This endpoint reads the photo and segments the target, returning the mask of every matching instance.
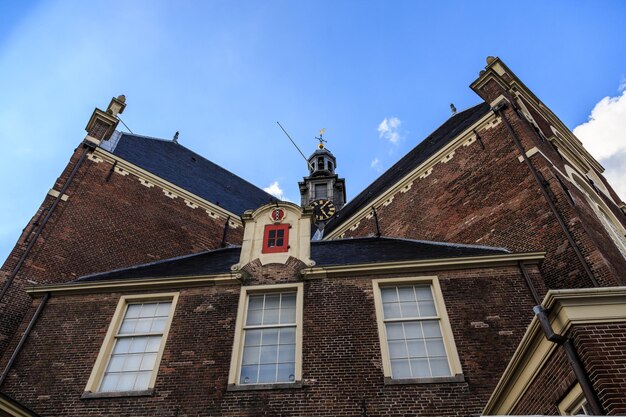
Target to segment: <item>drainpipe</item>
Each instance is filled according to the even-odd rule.
[[[525,264],[521,261],[518,264],[518,265],[521,271],[535,303],[537,304],[541,304],[541,300],[539,296],[538,292],[529,275]]]
[[[541,304],[534,306],[533,310],[544,332],[547,339],[551,342],[563,347],[569,362],[580,385],[586,399],[592,415],[604,415],[603,409],[597,396],[594,390],[590,379],[585,369],[581,360],[578,355],[574,346],[570,339],[560,334],[556,334],[552,328],[547,312]]]
[[[15,266],[8,277],[0,293],[0,301],[4,297],[31,250],[41,234],[46,224],[52,215],[72,181],[78,170],[83,163],[89,150],[93,147],[85,142],[83,144],[84,148],[79,160],[78,160],[61,190],[48,210],[44,218],[35,233],[35,235],[29,242],[26,248]]]
[[[515,144],[536,181],[541,191],[551,210],[555,216],[569,243],[583,267],[586,274],[594,287],[598,287],[599,285],[570,232],[552,200],[549,195],[545,185],[527,155],[520,141],[503,111],[507,107],[507,103],[503,100],[496,104],[492,109],[504,122]]]
[[[31,331],[42,312],[47,302],[50,297],[50,293],[46,293],[42,299],[21,338],[19,342],[8,361],[6,366],[4,370],[0,376],[0,386],[4,383],[9,373],[10,369],[14,363],[17,357],[28,337]]]

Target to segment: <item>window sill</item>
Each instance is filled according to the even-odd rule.
[[[303,387],[302,382],[297,382],[293,383],[287,383],[265,384],[236,385],[227,385],[227,391],[244,391],[267,390],[290,389],[299,389]]]
[[[445,383],[452,383],[465,382],[464,374],[457,374],[457,375],[446,377],[415,378],[397,379],[392,379],[389,377],[385,377],[384,382],[385,385],[399,385],[422,384]]]
[[[88,399],[109,398],[132,397],[153,396],[155,391],[154,388],[140,391],[130,391],[108,392],[96,392],[86,391],[81,395],[81,399]]]

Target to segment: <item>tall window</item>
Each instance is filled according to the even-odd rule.
[[[385,364],[385,375],[393,380],[448,377],[461,373],[459,363],[440,292],[430,281],[422,282],[386,282],[382,280],[375,280],[376,292],[376,302],[381,342]]]
[[[236,337],[229,383],[238,385],[273,384],[294,383],[300,380],[301,322],[302,284],[295,285],[281,285],[254,287],[244,287],[240,304],[243,312],[238,319],[238,336]]]
[[[560,402],[558,405],[558,408],[561,415],[593,415],[590,411],[585,397],[579,384],[576,384]]]
[[[169,325],[171,321],[175,297],[156,299],[152,296],[153,300],[146,300],[142,297],[138,299],[123,297],[114,316],[113,320],[88,384],[87,390],[94,392],[124,392],[143,391],[153,387],[160,358],[162,354]]]

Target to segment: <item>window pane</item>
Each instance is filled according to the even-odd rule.
[[[430,364],[432,372],[432,376],[450,376],[450,372],[448,363],[447,358],[435,358],[430,360]]]
[[[385,319],[396,318],[400,318],[401,316],[400,309],[400,305],[397,303],[384,303],[383,306],[384,313],[384,317]]]
[[[427,347],[428,356],[432,357],[435,356],[445,356],[446,354],[444,345],[442,339],[427,339],[426,342],[426,349]]]
[[[131,334],[135,332],[135,328],[137,320],[138,319],[124,319],[119,331],[119,334]]]
[[[260,325],[262,321],[263,311],[264,310],[248,310],[246,325]]]
[[[279,322],[279,309],[265,309],[264,312],[263,321],[262,325],[278,324]]]
[[[388,345],[389,347],[389,354],[391,359],[398,358],[408,358],[406,344],[405,340],[397,340],[395,341],[389,341]]]
[[[401,360],[391,360],[392,376],[394,378],[411,378],[411,372],[408,360],[403,359]]]
[[[418,310],[417,307],[417,303],[414,301],[410,302],[401,302],[400,304],[402,316],[404,318],[414,318],[419,316]]]
[[[156,315],[159,316],[169,316],[169,312],[171,307],[171,302],[162,302],[158,304]]]
[[[259,376],[258,383],[272,383],[276,382],[276,378],[277,366],[276,364],[264,364],[259,366]]]
[[[118,372],[123,370],[123,366],[125,361],[125,356],[115,355],[113,356],[112,356],[107,369],[107,372]]]
[[[277,359],[278,347],[277,345],[268,345],[270,346],[265,346],[261,347],[260,363],[264,364],[273,363],[277,363]]]
[[[262,295],[258,296],[249,296],[249,299],[248,310],[256,310],[264,308],[263,307],[263,303],[264,297],[265,296]]]
[[[432,295],[431,288],[430,286],[415,286],[415,292],[418,300],[422,301],[423,300],[428,300],[432,301],[433,299]]]
[[[410,340],[408,341],[407,342],[408,348],[408,352],[410,357],[425,357],[427,356],[426,345],[423,340]]]
[[[135,337],[131,339],[133,339],[129,350],[130,353],[141,353],[145,351],[147,345],[148,339],[148,337],[144,336],[142,337]]]
[[[421,322],[424,333],[424,337],[428,338],[437,337],[442,337],[440,328],[439,323],[437,320],[425,320]]]
[[[287,308],[291,307],[295,308],[296,304],[296,294],[294,293],[290,293],[288,294],[283,294],[282,297],[281,302],[281,306]]]
[[[280,247],[284,246],[284,239],[282,238],[277,238],[275,246]]]
[[[424,302],[419,302],[419,306],[420,316],[423,317],[435,316],[437,315],[436,310],[434,304],[434,302],[430,301],[422,301]]]
[[[422,326],[420,322],[405,322],[404,325],[404,331],[407,339],[412,339],[423,338]]]
[[[139,316],[142,306],[141,304],[129,304],[127,310],[125,318],[135,318],[139,317]]]
[[[140,369],[140,370],[145,371],[152,371],[154,368],[155,363],[157,354],[155,353],[147,353],[149,354],[144,354],[141,362]]]
[[[265,295],[265,304],[264,308],[267,309],[276,309],[280,307],[280,294],[267,294],[269,295]]]
[[[252,383],[257,383],[258,365],[245,365],[241,367],[241,372],[240,379],[241,383],[245,384]]]
[[[283,363],[278,365],[277,382],[295,382],[295,363]]]
[[[278,361],[276,362],[281,363],[293,362],[295,359],[295,345],[291,344],[292,345],[281,345],[279,348]]]
[[[245,332],[245,346],[256,346],[260,345],[261,341],[261,338],[262,330],[249,330]]]
[[[116,389],[116,391],[131,391],[133,390],[136,377],[136,373],[126,373],[120,375],[118,383]]]
[[[149,336],[148,339],[147,345],[145,349],[146,352],[157,352],[159,349],[162,337],[163,336]]]
[[[243,353],[242,364],[246,365],[251,364],[255,364],[259,363],[260,351],[260,347],[256,346],[252,346],[250,347],[245,347]]]
[[[142,358],[142,354],[132,354],[126,356],[126,360],[124,366],[124,371],[136,371],[140,369],[140,366]]]
[[[281,309],[280,318],[280,323],[283,324],[295,324],[296,320],[296,312],[295,308],[289,308],[287,309]]]
[[[284,329],[280,329],[280,344],[295,344],[295,328],[282,328]]]
[[[394,302],[398,301],[398,298],[397,291],[396,287],[388,287],[384,288],[381,288],[381,294],[383,303],[384,302]]]
[[[141,312],[140,316],[143,317],[154,317],[155,313],[156,313],[157,303],[144,303]]]
[[[168,317],[161,317],[153,319],[152,325],[149,331],[149,332],[154,333],[160,333],[164,332],[166,324],[167,318]]]
[[[417,378],[422,377],[430,377],[431,375],[429,364],[427,359],[411,359],[411,366],[412,376]]]
[[[149,333],[152,323],[153,319],[151,318],[142,318],[137,320],[135,329],[134,333]]]
[[[386,326],[387,336],[388,340],[403,339],[404,339],[404,334],[402,326],[403,326],[402,323],[387,323]]]
[[[415,299],[414,286],[409,286],[411,287],[398,287],[398,291],[399,301],[414,301]]]
[[[279,329],[266,329],[262,331],[262,345],[274,345],[278,344],[278,335]]]
[[[128,352],[129,349],[133,338],[129,338],[125,337],[126,338],[121,338],[117,339],[113,350],[113,354],[124,353]]]
[[[108,374],[104,376],[101,386],[100,391],[110,392],[115,391],[117,383],[119,379],[119,374]]]
[[[149,384],[151,376],[151,372],[141,372],[137,374],[137,378],[135,384],[135,390],[145,390],[149,388]]]

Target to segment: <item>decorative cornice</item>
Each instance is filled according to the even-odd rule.
[[[545,252],[532,252],[530,253],[521,253],[475,256],[454,258],[432,259],[413,261],[374,263],[353,265],[345,265],[318,267],[307,268],[300,271],[304,279],[314,279],[340,275],[342,276],[386,274],[393,273],[404,273],[408,272],[475,268],[479,268],[485,266],[497,266],[516,265],[520,262],[533,263],[539,263],[545,258]]]
[[[93,152],[88,155],[88,158],[96,163],[105,162],[112,164],[116,162],[114,172],[124,176],[131,174],[136,177],[141,184],[149,188],[156,186],[161,189],[166,197],[173,199],[182,198],[185,205],[193,209],[199,208],[205,210],[209,217],[214,218],[219,218],[224,220],[230,217],[229,222],[229,226],[236,229],[243,226],[238,214],[233,213],[200,197],[153,174],[127,161],[112,153],[101,148],[96,148]]]
[[[130,291],[150,290],[172,288],[206,286],[213,285],[235,284],[240,283],[242,275],[238,273],[225,273],[221,274],[157,278],[149,278],[93,281],[79,282],[73,282],[61,284],[46,284],[29,287],[25,291],[33,296],[39,294],[47,293],[60,294],[94,293],[103,292]]]

